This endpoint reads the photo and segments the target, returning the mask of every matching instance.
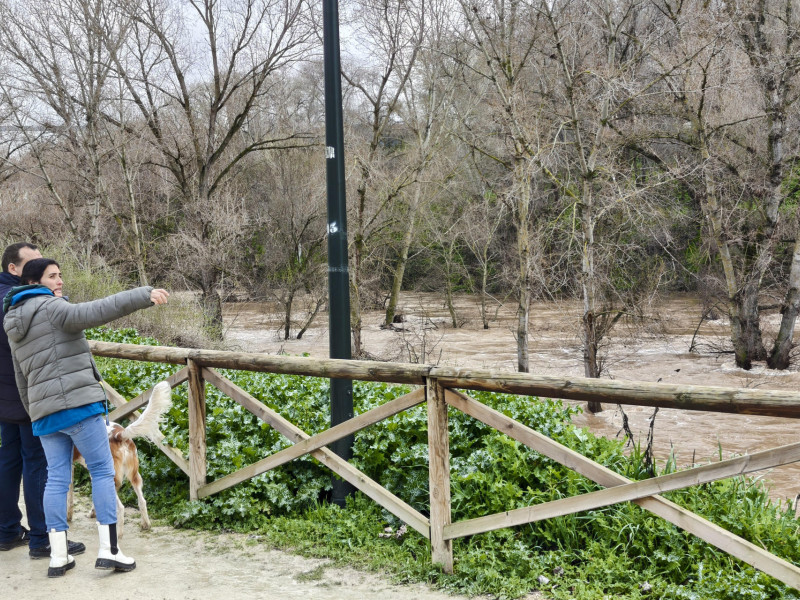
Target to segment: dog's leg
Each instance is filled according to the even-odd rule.
[[[84,459],[76,450],[75,452],[77,457],[73,463],[73,483],[74,481],[74,462],[76,462],[84,467],[88,469]],[[92,519],[96,519],[96,512],[93,504],[92,503],[90,512],[88,518]],[[70,511],[72,507],[72,497],[68,495],[68,511]],[[70,494],[72,491],[72,485],[70,488]]]
[[[151,528],[151,524],[149,518],[146,501],[143,492],[143,481],[137,469],[130,480],[131,484],[135,491],[137,496],[139,509],[141,517],[141,527],[143,530],[147,530]]]
[[[117,494],[117,534],[120,539],[123,535],[124,521],[124,506]]]

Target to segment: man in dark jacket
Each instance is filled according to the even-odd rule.
[[[39,438],[33,435],[31,421],[21,402],[15,379],[13,363],[7,335],[0,326],[0,551],[6,551],[22,545],[28,545],[30,558],[50,558],[50,549],[43,506],[43,497],[47,475],[47,463]],[[25,262],[42,256],[36,245],[22,242],[8,246],[2,256],[2,271],[0,275],[0,300],[12,287],[20,285],[20,277]],[[20,482],[23,486],[29,531],[21,525],[22,514],[19,508]],[[84,544],[69,542],[69,553],[75,555],[85,551]]]

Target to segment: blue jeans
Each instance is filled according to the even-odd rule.
[[[45,455],[39,439],[33,435],[31,424],[16,424],[0,422],[0,542],[9,542],[19,536],[22,516],[19,506],[20,481],[22,481],[30,537],[29,548],[37,548],[46,546],[48,541],[43,504],[43,497],[47,475],[47,465]]]
[[[66,510],[67,495],[71,479],[73,456],[73,445],[79,450],[85,461],[91,476],[92,486],[92,497],[98,523],[105,525],[117,522],[117,501],[114,478],[115,474],[113,461],[108,441],[108,435],[103,415],[95,415],[60,431],[40,437],[47,459],[48,477],[44,495],[44,508],[48,530],[64,531],[68,529]]]

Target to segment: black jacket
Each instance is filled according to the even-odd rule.
[[[30,419],[21,401],[15,378],[13,362],[7,335],[4,329],[0,326],[0,421],[14,423],[29,423]],[[0,272],[0,298],[4,297],[11,288],[20,285],[20,279],[7,272]]]

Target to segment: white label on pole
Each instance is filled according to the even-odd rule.
[[[330,146],[326,146],[326,157],[327,159],[331,159],[335,158],[335,150],[334,148]]]
[[[334,234],[338,232],[338,226],[336,222],[333,222],[328,225],[328,230],[329,234]]]

